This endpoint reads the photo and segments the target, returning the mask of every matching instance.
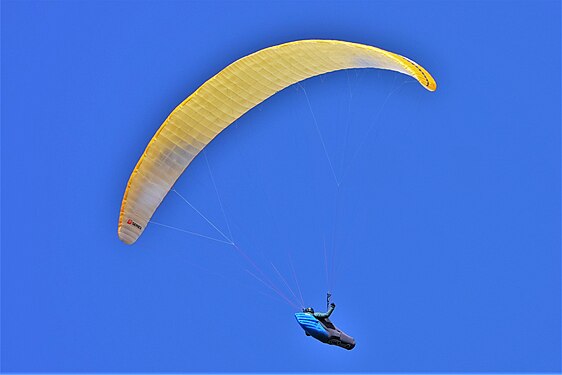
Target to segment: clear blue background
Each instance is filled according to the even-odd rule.
[[[3,371],[142,372],[557,372],[561,370],[560,143],[560,3],[556,1],[508,2],[208,2],[1,2],[2,58],[2,180],[2,300],[1,365]],[[438,81],[438,90],[431,94],[405,75],[377,70],[341,72],[311,79],[274,96],[240,119],[207,148],[206,157],[197,157],[175,188],[226,234],[230,225],[235,242],[280,289],[285,287],[272,265],[296,288],[291,268],[292,263],[306,303],[322,310],[327,287],[332,288],[337,307],[332,320],[359,342],[351,353],[307,338],[292,317],[296,310],[246,272],[258,272],[231,246],[150,224],[138,243],[130,247],[120,243],[116,234],[119,209],[127,179],[150,138],[172,109],[207,79],[234,60],[262,48],[287,41],[311,38],[332,38],[370,44],[405,55],[426,67]],[[220,239],[220,235],[173,193],[166,198],[153,220]],[[330,169],[330,161],[341,184],[338,189]],[[313,113],[323,138],[315,129]]]

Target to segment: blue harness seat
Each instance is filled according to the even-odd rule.
[[[308,313],[295,313],[296,320],[306,333],[320,341],[327,344],[339,346],[348,350],[355,348],[355,340],[350,336],[346,334],[333,325],[328,318],[320,320]]]

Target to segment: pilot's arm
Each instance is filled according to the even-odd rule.
[[[315,312],[314,315],[317,319],[329,318],[335,308],[335,304],[333,303],[331,303],[329,308],[327,312],[325,313],[321,313]]]

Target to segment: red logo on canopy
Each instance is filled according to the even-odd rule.
[[[128,219],[127,224],[130,224],[128,225],[132,224],[132,220],[130,219]]]

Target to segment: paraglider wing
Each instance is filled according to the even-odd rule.
[[[249,110],[277,92],[291,85],[308,78],[337,70],[357,68],[376,68],[396,71],[414,77],[422,86],[431,91],[436,90],[436,83],[428,72],[414,62],[402,56],[367,45],[331,40],[302,40],[279,45],[264,49],[235,61],[206,82],[171,112],[149,143],[131,175],[123,198],[118,225],[118,237],[127,244],[133,244],[143,232],[155,211],[178,178],[200,151],[222,131]]]

